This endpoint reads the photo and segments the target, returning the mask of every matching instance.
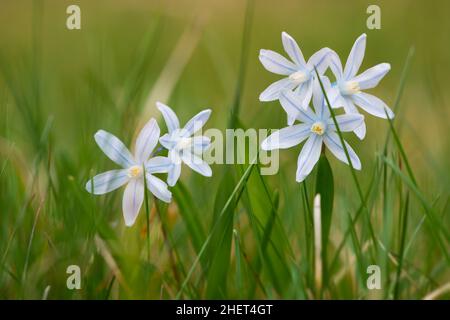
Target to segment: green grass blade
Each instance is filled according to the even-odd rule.
[[[366,215],[373,247],[377,250],[377,244],[373,228],[370,219],[370,212],[367,205],[362,189],[356,175],[356,172],[351,161],[348,150],[338,123],[336,119],[336,116],[332,107],[329,100],[322,82],[318,72],[315,67],[315,72],[325,99],[329,111],[332,117],[333,122],[337,130],[338,135],[341,143],[343,147],[347,161],[349,165],[352,177],[355,185],[363,208],[364,208]]]
[[[233,232],[235,252],[236,274],[236,286],[238,294],[238,298],[243,296],[243,279],[241,262],[240,241],[239,235],[237,230],[235,229],[234,228]]]
[[[440,246],[445,257],[448,263],[450,263],[450,257],[445,245],[441,239],[440,234],[443,234],[449,242],[449,235],[448,231],[439,221],[436,216],[432,207],[428,202],[425,197],[410,178],[405,175],[396,164],[393,163],[391,159],[383,157],[386,164],[390,166],[394,173],[398,175],[402,180],[416,196],[422,204],[424,208],[429,221],[432,225],[432,233]],[[440,233],[436,232],[440,230]]]
[[[181,286],[181,287],[176,296],[176,300],[180,298],[195,269],[204,253],[219,223],[218,223],[229,209],[234,205],[235,206],[237,202],[240,198],[243,190],[254,167],[256,163],[256,158],[251,165],[247,169],[243,176],[240,179],[226,202],[219,215],[211,231],[206,239],[203,244],[194,262],[189,270],[187,275]]]
[[[228,200],[227,195],[232,194],[234,186],[234,181],[230,171],[231,168],[226,168],[215,202],[215,212],[212,224],[212,230],[215,230],[210,242],[206,257],[208,261],[207,282],[206,297],[215,299],[224,297],[227,286],[227,275],[229,268],[232,243],[232,233],[234,217],[234,212],[238,202],[234,202],[221,214],[221,208],[225,207]]]
[[[180,181],[178,181],[176,186],[172,190],[174,198],[179,208],[179,210],[188,231],[190,239],[198,255],[198,253],[206,237],[201,218],[199,215],[200,211],[196,208],[195,203],[189,191],[184,184]]]
[[[240,109],[241,97],[243,91],[246,73],[246,66],[248,58],[249,46],[252,24],[254,9],[254,0],[247,0],[246,7],[242,40],[241,44],[240,63],[238,76],[235,89],[233,102],[230,114],[228,125],[229,128],[236,128],[238,122]]]
[[[394,298],[396,301],[399,297],[400,287],[400,276],[402,271],[405,245],[405,241],[406,237],[408,221],[409,209],[409,192],[406,196],[405,205],[402,220],[401,240],[400,247],[398,255],[398,260],[399,260],[397,268],[396,275],[394,294]]]
[[[402,69],[399,86],[397,90],[396,96],[394,101],[393,110],[395,112],[399,111],[400,101],[403,94],[406,83],[406,80],[408,75],[412,60],[414,56],[415,51],[414,47],[410,47],[403,67]],[[384,150],[383,154],[387,157],[387,147],[389,143],[390,133],[390,131],[388,131],[385,142],[384,146]]]

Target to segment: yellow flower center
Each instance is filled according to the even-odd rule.
[[[131,167],[128,170],[128,176],[131,178],[137,178],[141,176],[143,172],[143,170],[141,166],[136,165]]]
[[[308,80],[310,76],[302,71],[298,71],[289,75],[289,79],[296,84],[300,84]]]
[[[311,127],[311,132],[312,132],[318,135],[323,135],[325,132],[325,127],[324,123],[319,121],[320,122],[315,122]]]
[[[340,92],[344,95],[350,95],[361,92],[360,91],[360,87],[358,82],[356,81],[346,81],[348,82],[341,83],[339,86]]]

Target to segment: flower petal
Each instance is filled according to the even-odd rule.
[[[169,150],[175,147],[178,141],[178,138],[179,138],[177,134],[169,134],[167,133],[160,137],[159,141],[163,147]],[[176,136],[177,138],[175,138]]]
[[[179,150],[175,149],[173,149],[168,152],[168,157],[173,164],[180,164],[182,163],[182,159],[181,161]]]
[[[165,120],[168,131],[170,133],[175,130],[180,128],[180,126],[178,118],[172,109],[168,106],[160,102],[156,102],[156,104],[158,108],[162,114],[164,119]]]
[[[183,152],[181,155],[181,160],[193,170],[204,176],[208,177],[212,176],[212,171],[209,165],[203,160],[199,157],[189,152]]]
[[[303,109],[307,109],[311,100],[313,93],[313,78],[310,78],[310,80],[300,85],[295,91],[295,92],[300,99],[299,100],[299,101],[303,101],[302,102]]]
[[[329,54],[328,55],[328,60],[329,66],[333,73],[337,81],[339,81],[342,79],[343,73],[342,64],[340,59],[338,55],[335,51],[331,50]]]
[[[86,183],[85,187],[87,191],[93,194],[99,195],[107,193],[116,189],[120,187],[126,183],[129,179],[127,174],[127,170],[122,169],[120,170],[113,170],[102,173],[95,176],[90,180]]]
[[[123,214],[126,226],[132,226],[135,222],[138,214],[143,202],[144,198],[144,184],[143,179],[131,179],[125,189],[122,202]]]
[[[321,151],[323,138],[320,136],[312,133],[304,145],[299,155],[297,165],[296,181],[299,182],[303,181],[309,174],[319,159]]]
[[[294,118],[306,123],[311,123],[315,121],[316,115],[309,109],[305,110],[302,104],[303,102],[302,98],[298,96],[291,91],[282,91],[280,94],[280,103],[285,111],[286,111],[289,117],[294,117]]]
[[[160,129],[155,119],[151,118],[143,128],[139,134],[136,141],[135,159],[140,163],[144,163],[150,156],[158,142],[160,133]]]
[[[349,132],[353,131],[362,125],[364,121],[364,116],[360,114],[354,113],[350,114],[345,114],[336,116],[336,120],[339,126],[340,131],[345,132]],[[337,129],[332,118],[329,118],[327,124],[328,128],[334,131],[337,131]]]
[[[284,78],[282,79],[277,81],[268,86],[259,96],[259,100],[264,102],[277,100],[279,97],[280,92],[284,90],[291,90],[297,85],[288,78]]]
[[[154,196],[163,201],[167,203],[170,203],[172,196],[171,192],[168,189],[168,187],[166,183],[160,179],[148,173],[146,174],[147,186],[147,187]]]
[[[190,120],[188,122],[181,131],[181,136],[184,137],[189,137],[202,128],[209,118],[212,112],[209,108],[200,112],[196,115]]]
[[[322,118],[324,106],[324,97],[319,81],[315,80],[313,86],[313,104],[316,115],[320,118]]]
[[[135,164],[133,157],[125,145],[116,137],[110,133],[103,130],[98,130],[94,136],[95,140],[104,153],[113,161],[118,164],[125,168],[127,168]]]
[[[306,64],[304,57],[297,43],[290,35],[285,32],[282,32],[282,41],[284,49],[289,56],[292,60],[293,62],[299,66],[304,67]]]
[[[329,117],[330,113],[327,105],[326,104],[325,97],[319,82],[317,79],[314,79],[313,90],[313,104],[316,115],[321,119],[325,119]],[[325,92],[329,92],[331,87],[330,81],[329,81],[328,77],[324,76],[321,76],[321,80],[325,90]]]
[[[167,181],[169,186],[174,186],[178,180],[180,176],[181,172],[181,163],[172,163],[172,165],[168,173],[168,176]]]
[[[337,133],[333,132],[327,132],[324,138],[324,142],[328,149],[334,154],[336,158],[345,163],[348,164],[347,158],[343,146],[339,137]],[[346,141],[344,141],[352,164],[354,169],[359,170],[361,169],[361,164],[360,160],[353,149],[351,147]]]
[[[359,75],[352,80],[358,82],[361,90],[370,89],[376,87],[383,77],[389,72],[391,68],[390,64],[386,63],[382,63],[368,69]]]
[[[328,59],[329,61],[329,54],[331,53],[331,49],[327,48],[322,48],[311,56],[307,64],[313,74],[315,75],[314,67],[317,68],[319,75],[322,75],[326,70],[329,64]]]
[[[354,105],[352,100],[349,98],[342,97],[341,101],[344,103],[344,109],[347,114],[359,114],[359,112],[355,105]],[[363,122],[359,127],[354,130],[354,132],[356,135],[360,140],[364,139],[364,138],[366,134],[366,125],[364,121]]]
[[[362,34],[355,42],[349,55],[344,69],[344,78],[349,79],[353,78],[357,73],[360,67],[364,57],[366,44],[366,34]]]
[[[209,148],[211,144],[211,140],[209,137],[203,136],[195,136],[193,137],[192,146],[192,152],[196,153],[194,154],[199,154],[204,152],[205,150]]]
[[[150,159],[145,163],[145,167],[146,171],[147,172],[151,174],[156,173],[166,173],[170,170],[172,165],[172,161],[167,157],[159,156],[157,156]]]
[[[369,113],[377,117],[381,118],[386,119],[386,112],[390,119],[394,118],[394,114],[390,108],[380,99],[372,95],[362,92],[355,94],[351,96],[355,104],[359,106],[364,110]]]
[[[182,161],[180,157],[179,152],[178,150],[173,149],[168,151],[168,158],[169,158],[172,164],[172,165],[169,170],[167,180],[169,186],[174,186],[178,180],[180,176],[181,172],[181,167]]]
[[[263,150],[267,150],[282,149],[289,148],[298,144],[305,140],[311,133],[309,124],[296,124],[282,129],[277,131],[273,133],[268,137],[261,143],[261,147]]]
[[[366,125],[364,121],[359,127],[354,130],[355,135],[361,140],[363,140],[366,134]]]
[[[332,108],[337,108],[342,107],[346,104],[344,100],[344,98],[341,94],[339,90],[336,86],[331,86],[331,87],[327,89],[326,93],[330,102]]]
[[[289,75],[297,71],[298,71],[298,67],[293,63],[288,60],[279,54],[271,50],[260,49],[259,59],[265,68],[270,72],[282,75]]]

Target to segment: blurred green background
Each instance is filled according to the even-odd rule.
[[[450,244],[444,230],[449,228],[450,145],[448,141],[450,68],[449,1],[253,1],[248,9],[246,1],[55,1],[0,0],[0,298],[98,299],[199,298],[351,298],[422,298],[438,289],[438,298],[449,298],[450,274],[448,259]],[[260,104],[258,94],[279,77],[264,70],[257,57],[260,48],[282,52],[281,31],[294,36],[306,57],[323,47],[333,48],[344,62],[357,36],[368,33],[366,53],[361,71],[381,62],[390,62],[392,69],[378,87],[370,91],[392,106],[397,94],[405,61],[411,46],[415,49],[394,124],[418,184],[415,190],[381,159],[390,124],[384,120],[367,116],[368,134],[363,142],[350,133],[345,136],[361,158],[363,170],[356,175],[368,197],[370,219],[367,215],[349,228],[349,216],[355,216],[360,204],[348,167],[329,156],[334,176],[335,197],[328,258],[336,257],[327,285],[320,291],[314,273],[310,223],[307,212],[312,203],[315,181],[313,171],[304,188],[293,179],[300,147],[280,151],[280,174],[261,178],[253,170],[239,201],[221,217],[220,212],[247,166],[213,165],[213,178],[201,177],[184,167],[171,205],[156,209],[152,202],[150,261],[147,257],[145,212],[143,208],[135,226],[127,229],[123,223],[120,190],[98,198],[88,194],[83,187],[91,175],[115,168],[94,143],[93,134],[99,129],[108,130],[130,145],[139,127],[153,115],[166,130],[153,103],[158,99],[172,106],[183,124],[204,107],[214,110],[206,128],[226,129],[232,109],[239,105],[239,126],[255,128],[282,128],[287,117],[277,102]],[[366,268],[375,263],[382,269],[382,290],[366,290]],[[366,8],[372,3],[381,7],[381,30],[366,29]],[[66,29],[66,8],[73,3],[81,7],[81,30]],[[66,268],[73,264],[81,266],[82,290],[68,290]],[[404,163],[391,136],[387,155],[406,174]],[[189,271],[212,229],[212,240],[188,278]],[[409,211],[405,237],[406,249],[401,247],[404,210]],[[426,216],[425,205],[435,215],[431,223]],[[369,230],[373,229],[377,240],[373,241]],[[399,252],[403,252],[403,262],[399,265]]]

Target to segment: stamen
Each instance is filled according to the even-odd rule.
[[[311,126],[311,132],[312,132],[318,135],[323,135],[325,133],[326,127],[324,123],[320,121],[316,122]]]
[[[131,167],[128,170],[128,176],[131,178],[137,178],[141,176],[143,172],[141,171],[143,171],[141,166],[136,165]]]

